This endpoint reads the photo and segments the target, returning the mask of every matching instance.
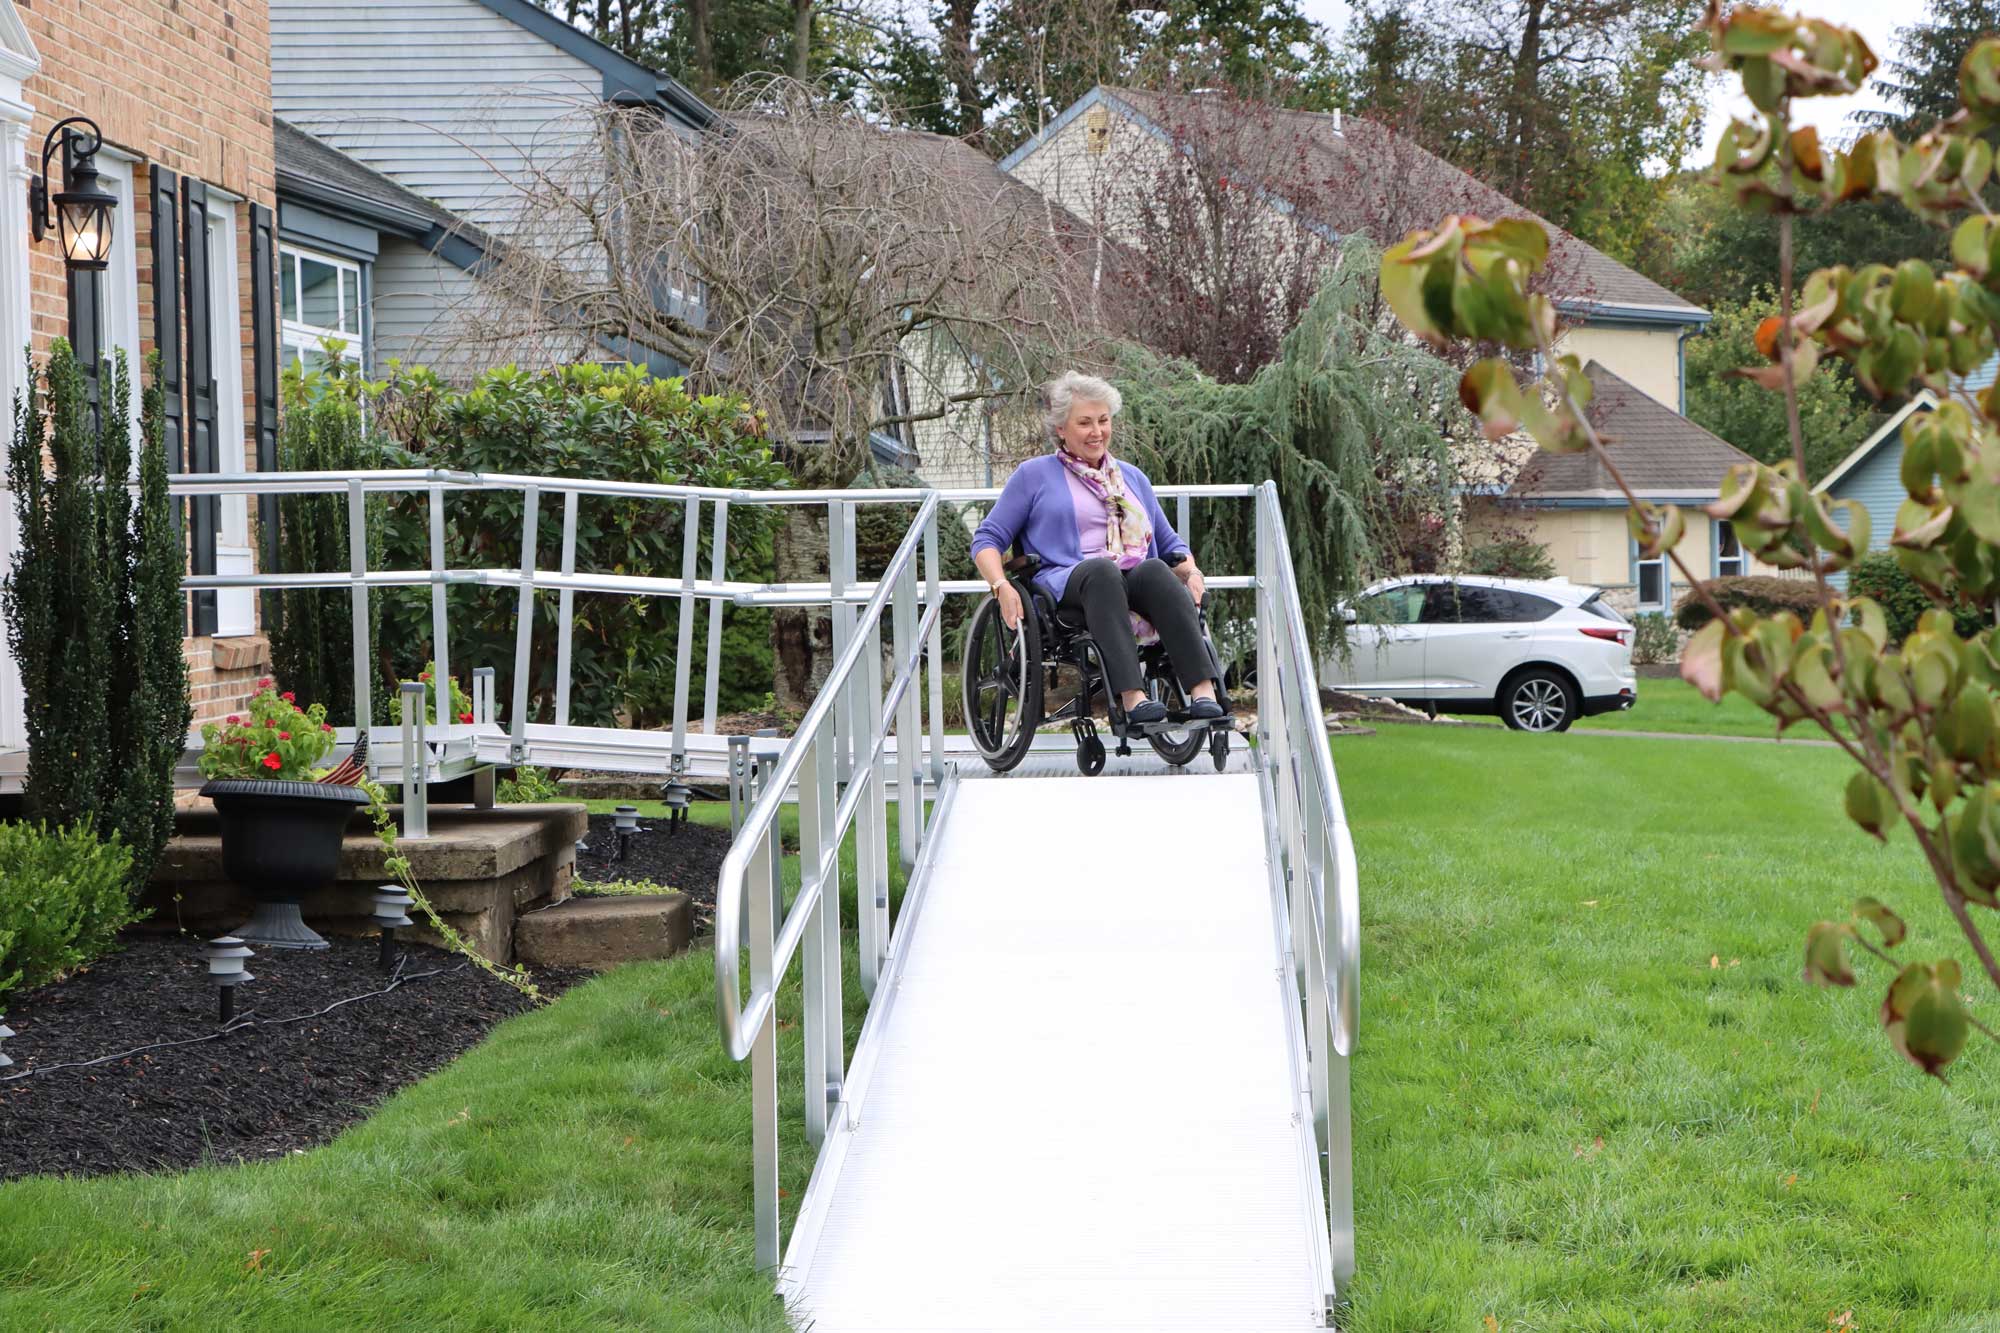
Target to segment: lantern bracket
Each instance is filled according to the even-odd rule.
[[[88,147],[78,145],[78,157],[93,157],[103,146],[102,132],[94,121],[84,116],[72,116],[57,122],[47,134],[41,154],[38,174],[29,182],[31,235],[34,241],[39,242],[45,238],[50,222],[50,209],[48,180],[50,159],[58,145],[67,141],[69,131],[74,127],[82,127],[77,137],[88,137]]]

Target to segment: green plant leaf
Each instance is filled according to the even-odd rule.
[[[1850,777],[1845,794],[1845,811],[1855,823],[1879,841],[1886,841],[1886,832],[1892,825],[1896,810],[1892,794],[1868,772],[1857,772]]]
[[[1726,630],[1723,620],[1712,619],[1694,634],[1682,650],[1680,661],[1681,677],[1711,702],[1718,702],[1724,693],[1722,645]]]
[[[1959,990],[1962,973],[1957,961],[1946,958],[1933,964],[1911,963],[1891,982],[1882,1005],[1881,1019],[1893,1046],[1900,1054],[1928,1074],[1942,1079],[1944,1070],[1961,1054],[1971,1029]]]
[[[1852,934],[1852,927],[1844,922],[1818,921],[1809,928],[1806,940],[1803,980],[1821,987],[1851,987],[1857,983],[1846,956],[1844,943]]]
[[[1875,924],[1880,931],[1885,946],[1892,948],[1900,944],[1907,936],[1907,927],[1901,918],[1892,910],[1872,896],[1863,896],[1854,901],[1853,910],[1856,915]]]

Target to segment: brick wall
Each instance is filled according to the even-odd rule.
[[[14,0],[41,55],[42,68],[24,87],[35,112],[33,152],[55,121],[70,115],[88,115],[101,126],[109,143],[140,159],[133,168],[141,358],[153,351],[153,260],[150,215],[150,167],[154,164],[224,189],[246,201],[236,209],[243,375],[246,395],[255,390],[251,354],[248,202],[275,207],[268,8],[264,0]],[[268,667],[268,644],[258,635],[241,638],[191,638],[187,644],[198,721],[222,716],[245,702]],[[52,238],[35,248],[30,271],[36,348],[67,332],[67,301],[60,258]],[[253,405],[246,401],[242,420],[254,420]]]

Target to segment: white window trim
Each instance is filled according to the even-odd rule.
[[[22,351],[31,336],[30,277],[30,244],[27,191],[32,172],[27,158],[34,110],[24,97],[22,82],[40,70],[40,57],[12,0],[0,0],[0,402],[12,403],[22,387]],[[26,744],[24,697],[18,669],[4,638],[0,635],[0,749],[18,748]],[[0,566],[8,566],[19,543],[14,501],[5,484],[6,432],[0,432]]]
[[[1736,539],[1736,555],[1726,557],[1722,552],[1722,533],[1727,528],[1734,537],[1733,528],[1728,520],[1712,520],[1713,550],[1712,577],[1742,576],[1748,572],[1748,556],[1741,544],[1740,538]],[[1734,563],[1735,569],[1725,574],[1723,567],[1725,561]]]
[[[281,241],[279,249],[281,270],[289,269],[293,279],[293,289],[303,304],[302,259],[309,259],[355,275],[356,306],[353,330],[314,325],[298,319],[284,319],[282,311],[283,273],[279,282],[280,329],[281,350],[288,364],[302,364],[301,353],[318,350],[323,337],[337,338],[348,344],[348,356],[365,375],[368,369],[365,358],[366,336],[366,301],[363,292],[363,266],[354,260]],[[347,321],[346,284],[336,279],[337,317],[344,325]]]
[[[1635,541],[1631,549],[1635,612],[1641,613],[1667,613],[1672,601],[1671,567],[1665,554],[1650,559],[1640,558]],[[1644,596],[1644,575],[1649,566],[1658,567],[1661,600],[1648,602]]]
[[[107,144],[97,155],[100,183],[118,199],[113,215],[113,251],[101,285],[101,338],[105,367],[115,363],[114,351],[123,350],[129,376],[128,402],[123,406],[130,418],[135,446],[144,442],[143,425],[138,416],[143,374],[138,306],[138,271],[136,241],[134,165],[137,159]],[[136,447],[132,459],[132,476],[136,478],[140,459]],[[108,391],[108,376],[102,381]]]
[[[215,431],[218,471],[238,474],[247,470],[245,426],[241,282],[237,261],[238,199],[212,186],[206,193],[206,238],[209,280],[211,359],[215,388]],[[235,493],[221,498],[215,569],[221,574],[252,573],[255,569],[248,525],[248,497]],[[248,589],[224,589],[217,592],[217,623],[214,637],[240,637],[256,632],[255,593]]]

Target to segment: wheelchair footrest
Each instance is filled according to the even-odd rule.
[[[1204,732],[1214,728],[1234,729],[1233,715],[1226,715],[1220,718],[1204,719],[1170,716],[1163,720],[1150,723],[1125,725],[1124,734],[1141,737],[1146,737],[1166,732],[1184,731],[1189,732]]]

